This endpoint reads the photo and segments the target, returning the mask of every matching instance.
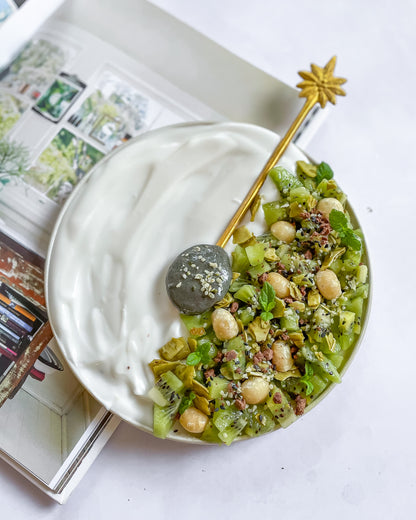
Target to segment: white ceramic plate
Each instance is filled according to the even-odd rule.
[[[153,376],[147,364],[158,355],[158,349],[171,337],[185,334],[176,309],[170,302],[165,291],[165,274],[172,260],[184,249],[197,243],[215,243],[278,141],[278,136],[271,131],[251,125],[232,123],[205,124],[199,123],[169,127],[151,132],[133,140],[111,154],[84,178],[65,205],[53,233],[46,265],[46,288],[48,311],[54,333],[70,366],[83,385],[104,406],[130,423],[146,431],[152,432],[152,403],[146,394],[153,385]],[[294,171],[296,160],[305,160],[305,154],[291,145],[280,164]],[[276,188],[267,180],[261,193],[265,201],[276,200]],[[202,442],[180,429],[170,434],[170,438],[188,442]],[[254,232],[262,232],[262,223],[254,223]]]

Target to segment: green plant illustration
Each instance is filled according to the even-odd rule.
[[[17,122],[20,118],[22,114],[26,109],[27,105],[12,95],[0,92],[0,139],[4,137],[12,128]]]
[[[7,87],[12,88],[22,94],[29,94],[32,89],[42,91],[48,86],[55,75],[61,70],[65,63],[67,58],[65,50],[57,45],[43,39],[32,41],[27,45],[12,64],[8,72],[1,81]]]
[[[22,178],[27,170],[29,162],[29,153],[26,147],[20,143],[4,139],[0,139],[0,190],[7,184],[10,182],[13,177]]]
[[[25,180],[53,200],[59,203],[63,202],[72,190],[75,185],[104,155],[104,154],[67,130],[62,128],[61,130],[41,154],[36,163],[26,174]]]
[[[78,130],[93,138],[109,151],[136,135],[146,126],[149,113],[150,100],[142,95],[134,88],[110,72],[106,72],[98,83],[97,88],[83,103],[78,110],[69,120]]]

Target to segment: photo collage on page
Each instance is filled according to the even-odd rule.
[[[0,233],[0,254],[8,257],[2,263],[0,294],[0,389],[23,347],[16,348],[13,355],[10,351],[13,340],[26,347],[27,339],[22,342],[14,324],[13,320],[20,319],[13,309],[22,307],[29,314],[36,315],[31,309],[36,303],[22,293],[22,284],[18,284],[14,278],[8,279],[6,273],[9,266],[19,264],[16,259],[25,250],[25,270],[35,268],[27,258],[32,258],[40,239],[36,234],[38,229],[43,229],[48,238],[60,208],[78,182],[107,154],[132,138],[154,127],[157,120],[169,120],[170,106],[163,106],[163,102],[148,94],[141,81],[110,63],[98,63],[87,77],[77,73],[77,59],[82,49],[78,42],[56,39],[47,34],[42,34],[28,43],[17,58],[0,74]],[[42,134],[30,136],[31,147],[19,137],[30,132],[31,126],[42,129]],[[44,356],[50,358],[56,370],[62,362],[51,347]],[[33,329],[26,336],[32,338],[36,335]],[[41,304],[39,311],[43,317],[45,310]],[[7,256],[11,251],[18,251],[15,256]],[[37,372],[33,370],[27,373],[33,377]],[[40,376],[36,381],[41,382],[44,378]],[[14,219],[16,223],[16,233],[14,233]],[[1,223],[7,221],[6,227]]]

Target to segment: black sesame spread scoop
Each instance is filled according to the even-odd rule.
[[[280,140],[242,202],[228,224],[216,245],[200,245],[194,246],[180,254],[170,266],[166,280],[166,284],[169,297],[183,314],[199,314],[210,309],[216,302],[221,300],[231,284],[232,273],[228,257],[222,249],[225,245],[242,219],[253,204],[271,169],[277,164],[280,159],[308,114],[318,102],[323,109],[329,101],[335,105],[336,95],[346,95],[340,86],[347,81],[343,78],[335,78],[333,74],[336,62],[335,55],[324,68],[312,65],[311,72],[300,72],[301,79],[308,79],[298,84],[302,91],[298,96],[305,97],[305,104],[286,133]],[[212,273],[217,271],[223,273],[218,276]],[[209,266],[217,264],[216,268]]]
[[[232,280],[232,272],[229,257],[222,247],[215,245],[202,244],[190,247],[181,253],[170,266],[166,278],[166,284],[167,292],[171,300],[181,313],[191,315],[201,314],[209,309],[226,295]]]

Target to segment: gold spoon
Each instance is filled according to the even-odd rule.
[[[270,170],[275,166],[282,156],[306,117],[318,101],[323,109],[328,101],[336,105],[336,95],[346,96],[345,91],[339,86],[346,83],[347,79],[334,77],[333,74],[336,62],[336,55],[322,68],[314,64],[311,65],[311,72],[307,71],[302,71],[298,73],[304,81],[301,82],[296,86],[302,89],[298,96],[306,98],[304,105],[285,135],[278,144],[274,150],[254,183],[217,242],[217,246],[224,247],[236,228],[251,206],[260,189],[264,183]]]
[[[252,205],[266,179],[269,172],[277,163],[282,156],[311,109],[318,103],[324,108],[328,101],[335,105],[337,95],[346,96],[345,92],[341,87],[347,80],[333,75],[336,62],[336,55],[323,68],[312,63],[311,70],[298,72],[303,81],[296,86],[302,89],[298,96],[306,98],[302,108],[285,135],[280,141],[270,156],[259,175],[217,242],[216,246],[201,244],[190,248],[180,254],[170,266],[166,279],[167,292],[173,303],[185,314],[198,314],[212,307],[215,303],[223,298],[229,287],[232,274],[228,257],[222,249],[226,244],[236,228]],[[215,263],[222,272],[223,282],[215,288],[215,297],[208,297],[199,290],[191,275],[184,283],[182,274],[184,270],[188,272],[190,264],[198,265],[198,259],[202,257],[201,252],[203,250],[203,260]]]

